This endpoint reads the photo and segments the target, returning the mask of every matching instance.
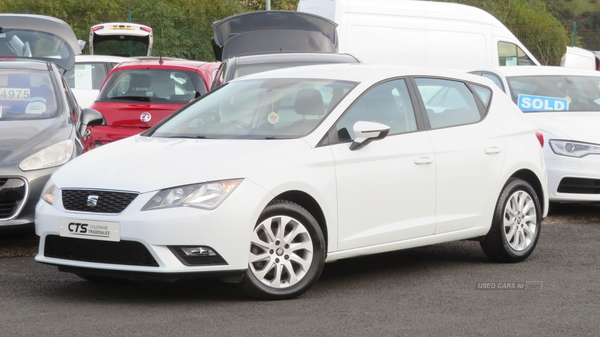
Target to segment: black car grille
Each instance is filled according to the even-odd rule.
[[[27,186],[24,180],[17,178],[0,178],[0,219],[5,219],[13,217],[19,209],[22,204],[26,202],[25,197],[27,193]]]
[[[48,235],[45,240],[44,255],[47,257],[79,261],[113,264],[143,266],[158,267],[159,265],[152,255],[142,243],[135,241],[121,241],[117,242],[82,239],[62,237],[57,235]]]
[[[66,210],[75,211],[80,211],[98,213],[121,213],[138,195],[138,193],[91,190],[62,190],[62,195],[63,205]],[[97,196],[97,202],[95,206],[88,202],[89,196]]]
[[[600,180],[596,179],[576,178],[563,178],[560,183],[558,189],[558,193],[567,193],[590,194],[600,194]]]

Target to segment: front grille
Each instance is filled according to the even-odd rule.
[[[563,178],[560,183],[558,189],[558,193],[567,193],[590,194],[600,194],[600,180],[596,179],[576,178]]]
[[[27,186],[23,180],[19,178],[0,178],[0,219],[5,219],[13,217],[18,212],[22,205],[26,202],[25,197],[27,193]]]
[[[92,190],[62,190],[62,195],[63,205],[66,210],[99,213],[121,213],[138,195],[138,193]],[[90,196],[97,196],[97,202],[95,206],[88,200]]]
[[[135,241],[122,241],[116,242],[62,237],[57,235],[48,235],[45,240],[44,256],[49,257],[70,260],[100,263],[142,266],[159,267],[157,262],[148,250],[142,243]]]

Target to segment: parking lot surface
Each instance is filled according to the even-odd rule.
[[[477,242],[462,241],[334,262],[326,265],[322,276],[313,289],[295,300],[270,302],[250,300],[235,287],[215,281],[149,282],[129,282],[110,284],[94,284],[83,281],[74,275],[58,272],[56,268],[36,263],[31,256],[0,258],[0,336],[83,336],[172,336],[192,334],[204,336],[252,336],[267,335],[290,336],[529,336],[598,336],[597,316],[600,309],[600,287],[598,282],[600,249],[600,205],[563,205],[554,208],[543,224],[540,241],[532,256],[521,264],[499,264],[491,262],[482,252]],[[21,237],[32,246],[32,237]],[[6,236],[2,234],[2,245],[6,243]]]

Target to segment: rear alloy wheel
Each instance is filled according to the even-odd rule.
[[[316,281],[320,275],[323,268],[326,250],[322,232],[316,220],[307,210],[296,204],[288,201],[278,200],[267,206],[259,218],[251,237],[248,269],[242,283],[250,295],[256,298],[274,300],[294,298],[306,292]]]
[[[536,193],[529,183],[520,179],[510,179],[499,196],[490,230],[481,243],[482,248],[488,257],[498,262],[519,262],[525,260],[533,251],[537,243],[540,233],[542,217],[540,203]]]

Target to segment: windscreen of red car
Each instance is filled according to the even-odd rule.
[[[197,73],[188,71],[160,69],[125,69],[113,73],[108,80],[101,92],[98,100],[104,102],[143,102],[159,104],[185,104],[206,92],[206,88],[202,79]]]

